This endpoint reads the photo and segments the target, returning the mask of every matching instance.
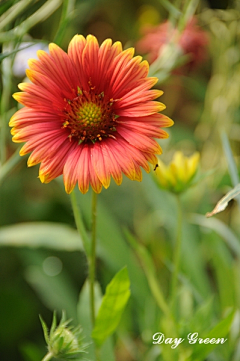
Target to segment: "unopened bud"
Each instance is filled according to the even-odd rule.
[[[200,155],[197,151],[190,157],[185,157],[182,152],[178,151],[174,154],[172,162],[167,166],[159,159],[154,169],[153,176],[155,180],[159,187],[170,191],[176,193],[180,193],[184,191],[190,187],[193,183],[193,179],[196,173],[199,163]]]
[[[82,328],[78,327],[74,329],[68,326],[70,320],[66,321],[64,312],[59,325],[56,325],[56,313],[54,313],[52,325],[50,331],[48,329],[44,321],[40,318],[42,325],[46,342],[48,346],[48,354],[44,357],[42,361],[48,361],[52,359],[52,358],[64,360],[79,360],[85,351],[86,347],[82,341],[81,329]]]

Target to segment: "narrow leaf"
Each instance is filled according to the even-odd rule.
[[[231,190],[218,202],[216,206],[213,210],[212,212],[208,212],[206,215],[206,217],[210,217],[224,210],[227,206],[230,200],[234,199],[232,198],[236,198],[236,196],[240,194],[240,183],[239,183]]]
[[[50,337],[51,337],[55,330],[57,325],[57,319],[56,312],[54,309],[53,318],[53,319],[50,331]]]
[[[31,4],[32,0],[21,0],[14,4],[6,11],[1,15],[0,20],[0,30],[4,29],[8,24],[14,21],[24,10],[27,7]]]
[[[170,310],[165,300],[158,281],[157,279],[155,266],[149,253],[148,250],[135,240],[135,239],[130,233],[128,230],[125,230],[125,233],[128,240],[134,249],[136,253],[139,258],[144,270],[151,291],[153,296],[155,299],[160,309],[164,312],[166,316],[170,316]]]
[[[238,237],[234,234],[232,230],[223,222],[216,218],[206,219],[206,217],[202,215],[198,214],[191,214],[189,218],[189,220],[192,224],[196,224],[210,229],[217,233],[221,238],[225,240],[225,241],[234,253],[236,253],[240,258],[240,245]]]
[[[89,283],[87,279],[86,281],[81,290],[81,291],[77,308],[78,310],[78,321],[84,331],[84,340],[88,345],[88,360],[96,361],[96,357],[95,346],[92,339],[91,335],[92,331],[91,322],[90,299],[89,295],[90,295]],[[113,342],[112,337],[109,337],[99,351],[99,361],[115,361],[114,350]],[[102,295],[100,285],[95,281],[94,290],[95,304],[95,308],[97,311],[100,307],[102,299]]]
[[[20,146],[15,152],[0,168],[0,183],[5,179],[16,165],[21,162],[23,158],[22,157],[21,158],[19,154]],[[0,62],[1,60],[1,56],[3,55],[0,55]]]
[[[43,320],[41,316],[42,315],[39,315],[40,321],[43,329],[44,335],[45,340],[48,345],[49,342],[49,338],[47,325],[46,324]]]
[[[229,174],[231,178],[232,185],[235,187],[240,182],[239,179],[238,171],[237,167],[233,154],[229,141],[228,137],[225,131],[221,134],[223,148],[225,153],[226,159],[228,164]],[[240,207],[240,198],[239,195],[236,199],[239,209]]]
[[[17,49],[12,51],[8,52],[7,51],[1,54],[0,55],[0,62],[4,59],[18,52],[26,49],[36,44],[33,43],[31,44],[30,44],[24,47],[20,48]],[[19,158],[21,159],[19,155],[18,153]]]
[[[114,332],[121,318],[124,309],[130,296],[130,283],[127,268],[125,267],[117,273],[107,287],[106,292],[103,298],[96,320],[95,326],[92,333],[92,336],[98,346],[101,346],[107,338],[109,336]]]
[[[0,247],[3,246],[28,247],[35,248],[45,247],[46,248],[68,251],[83,250],[82,240],[76,230],[64,224],[59,223],[45,222],[30,222],[28,223],[22,223],[4,227],[0,228]]]
[[[205,360],[208,354],[213,351],[213,349],[227,341],[227,338],[225,338],[229,332],[233,319],[234,315],[234,311],[231,311],[227,317],[223,320],[218,323],[212,330],[208,332],[206,336],[204,338],[206,342],[206,339],[213,340],[214,338],[217,342],[217,339],[223,339],[217,343],[208,343],[197,344],[194,349],[192,356],[192,360],[197,361],[201,361]],[[199,337],[203,338],[202,337],[201,334]]]
[[[232,185],[235,186],[239,183],[239,179],[237,166],[235,161],[227,135],[224,131],[221,135],[223,147],[227,161],[229,170],[230,178],[231,176]]]

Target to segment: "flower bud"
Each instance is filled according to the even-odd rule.
[[[167,167],[159,158],[158,163],[155,167],[154,176],[155,181],[161,188],[166,189],[172,192],[176,193],[180,193],[186,190],[192,183],[194,176],[196,173],[199,162],[200,155],[197,151],[190,157],[185,157],[181,151],[176,151],[171,162]]]
[[[51,360],[52,358],[64,360],[79,360],[83,352],[85,352],[86,345],[84,345],[82,341],[81,330],[80,326],[74,329],[68,326],[70,320],[66,321],[64,312],[59,325],[56,327],[56,313],[54,313],[52,325],[50,331],[50,333],[44,321],[40,318],[42,325],[46,342],[48,346],[48,353],[43,360],[44,361]]]

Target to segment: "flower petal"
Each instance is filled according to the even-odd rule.
[[[142,134],[137,133],[133,131],[130,131],[126,129],[121,125],[117,127],[117,131],[127,142],[143,152],[148,152],[157,154],[161,154],[161,148],[158,143],[154,140]]]
[[[65,187],[65,190],[68,194],[72,192],[78,180],[79,172],[78,165],[81,154],[83,147],[79,146],[77,146],[71,153],[66,161],[66,162],[63,169],[63,179]],[[87,186],[84,190],[83,188],[82,190],[85,194],[88,189],[89,180],[88,179]],[[83,172],[82,168],[82,173],[87,176],[89,172]]]
[[[163,138],[168,138],[168,133],[162,129],[160,127],[143,122],[139,121],[138,122],[139,118],[138,117],[136,121],[134,118],[125,118],[122,120],[123,119],[121,116],[117,121],[118,124],[122,124],[124,128],[134,132],[140,133],[148,137]]]
[[[117,185],[120,185],[122,182],[122,176],[121,167],[114,155],[112,151],[111,146],[109,146],[109,142],[105,141],[106,142],[101,142],[102,152],[104,158],[104,162],[110,173]]]
[[[108,167],[105,163],[105,160],[103,155],[101,142],[96,142],[92,148],[91,149],[92,164],[95,172],[97,175],[99,179],[105,188],[108,188],[110,184],[110,172]]]
[[[64,166],[65,165],[68,158],[77,146],[77,143],[72,143],[67,140],[66,140],[64,144],[53,153],[52,153],[50,157],[45,158],[42,162],[39,171],[39,177],[42,183],[49,183],[50,181],[63,174],[63,170]]]

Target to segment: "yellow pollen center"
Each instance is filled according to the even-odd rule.
[[[103,91],[99,94],[93,93],[93,88],[90,87],[89,91],[82,90],[78,87],[77,96],[70,100],[68,99],[64,99],[66,105],[63,111],[63,119],[62,128],[66,128],[69,132],[69,136],[70,142],[72,138],[77,139],[79,143],[86,142],[84,143],[100,141],[107,137],[115,138],[113,134],[116,130],[116,120],[118,116],[114,114],[113,108],[114,100],[105,97]]]
[[[102,113],[101,108],[97,105],[91,102],[90,103],[86,103],[82,105],[77,113],[78,119],[80,123],[86,126],[91,125],[98,124],[102,119]]]

